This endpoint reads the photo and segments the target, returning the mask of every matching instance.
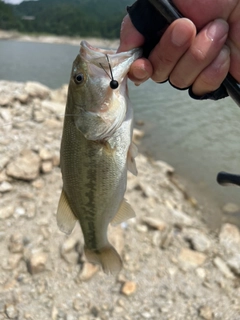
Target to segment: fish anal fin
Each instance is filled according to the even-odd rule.
[[[60,230],[65,233],[69,235],[72,231],[76,223],[77,219],[74,215],[69,205],[69,203],[65,193],[63,189],[62,191],[59,202],[57,212],[57,224]]]
[[[103,271],[107,274],[117,275],[120,271],[122,268],[122,261],[119,255],[112,245],[108,243],[106,246],[98,250],[91,250],[86,247],[84,248],[84,252],[86,257],[88,261],[92,263],[101,265]]]
[[[131,218],[133,218],[135,217],[135,213],[130,204],[124,199],[123,200],[117,213],[114,217],[111,222],[111,225],[114,226],[119,224]]]
[[[138,172],[136,166],[136,164],[135,159],[138,153],[138,150],[136,145],[132,142],[129,148],[127,158],[127,167],[130,172],[134,175],[137,176]]]

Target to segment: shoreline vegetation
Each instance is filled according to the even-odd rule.
[[[181,186],[175,177],[174,169],[165,162],[150,160],[140,153],[136,158],[138,173],[137,178],[129,173],[126,198],[136,212],[136,217],[114,228],[110,226],[109,235],[110,241],[121,255],[124,266],[120,274],[115,277],[106,276],[98,267],[87,262],[83,253],[83,238],[78,225],[69,237],[58,231],[56,220],[56,211],[62,184],[59,162],[59,149],[67,91],[67,85],[54,91],[37,82],[19,83],[0,80],[0,220],[0,271],[1,275],[0,288],[0,319],[50,319],[90,320],[94,318],[111,320],[160,319],[177,319],[234,320],[239,319],[240,309],[240,231],[235,225],[225,223],[213,233],[202,220],[203,210],[197,202],[189,196],[189,191]],[[136,143],[140,143],[142,132],[135,132]]]
[[[73,36],[77,36],[80,34],[85,37],[91,37],[113,39],[118,37],[123,17],[126,15],[126,7],[130,5],[133,0],[100,0],[94,1],[86,0],[82,1],[76,0],[43,0],[39,1],[23,1],[17,5],[6,3],[0,0],[0,29],[9,30],[16,30],[27,33],[42,33],[58,35]]]
[[[108,39],[81,37],[72,37],[62,36],[37,34],[36,35],[28,34],[21,33],[17,31],[11,31],[1,30],[0,28],[0,40],[10,40],[31,42],[35,42],[55,44],[66,44],[75,45],[75,46],[79,45],[82,40],[86,40],[88,42],[92,45],[98,47],[113,49],[117,49],[117,48],[119,44],[119,39],[112,40]]]

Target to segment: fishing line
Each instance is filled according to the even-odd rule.
[[[114,80],[114,79],[111,66],[108,55],[106,53],[105,55],[108,62],[110,72],[110,76],[108,73],[101,63],[99,63],[101,67],[105,72],[111,80],[110,82],[110,86],[113,90],[114,89],[118,88],[119,84],[117,80]]]
[[[111,77],[101,63],[98,64],[101,66],[101,67],[105,72],[110,79],[111,79]]]

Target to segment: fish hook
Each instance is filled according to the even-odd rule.
[[[105,54],[106,58],[108,62],[110,72],[110,76],[108,73],[104,68],[101,63],[99,63],[101,67],[109,77],[111,79],[110,84],[111,89],[117,89],[119,85],[118,81],[116,79],[115,81],[113,75],[112,70],[109,59],[107,54]]]

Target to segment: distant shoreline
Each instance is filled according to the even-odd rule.
[[[117,49],[117,48],[119,44],[119,40],[117,39],[113,40],[97,38],[74,37],[61,36],[49,35],[33,35],[23,34],[16,31],[12,31],[0,30],[0,40],[14,40],[18,41],[35,42],[45,43],[56,44],[62,44],[79,45],[79,44],[82,40],[86,40],[88,42],[92,45],[98,47]]]

